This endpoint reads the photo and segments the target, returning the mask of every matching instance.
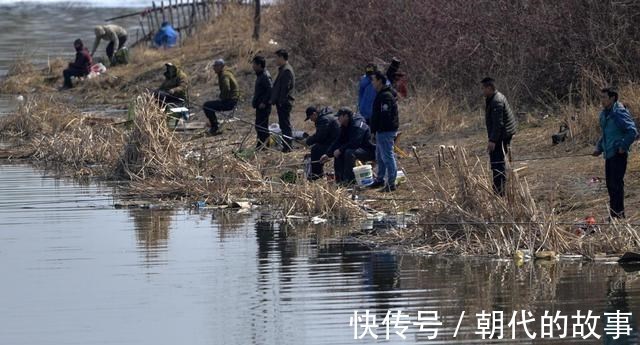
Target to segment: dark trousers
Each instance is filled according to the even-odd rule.
[[[311,165],[311,174],[309,177],[310,180],[316,180],[324,176],[324,169],[323,171],[324,164],[319,162],[320,158],[327,153],[329,148],[331,144],[314,144],[311,148],[311,152],[310,156],[312,162]]]
[[[256,109],[255,128],[257,135],[257,142],[256,147],[258,148],[262,147],[266,145],[270,135],[268,130],[269,124],[269,118],[271,111],[271,106],[267,106],[262,109]]]
[[[110,42],[107,46],[106,51],[107,56],[110,62],[111,61],[112,61],[114,53],[114,42]],[[119,41],[120,43],[119,47],[122,48],[126,42],[127,41],[127,37],[126,35],[124,36],[118,36]]]
[[[496,143],[494,151],[490,153],[490,160],[493,177],[493,189],[495,193],[501,196],[505,196],[506,170],[506,157],[508,157],[511,141],[512,138],[506,138]]]
[[[628,153],[618,154],[605,160],[605,166],[606,184],[610,201],[610,214],[612,218],[625,218],[624,209],[624,176],[626,172]]]
[[[235,108],[237,104],[237,100],[215,100],[211,101],[205,102],[203,106],[203,110],[211,125],[211,130],[216,132],[219,128],[219,123],[216,115],[216,111],[229,111]]]
[[[359,160],[363,162],[375,160],[375,150],[367,150],[360,148],[353,150],[347,150],[341,153],[339,157],[334,159],[334,165],[336,182],[346,184],[350,184],[355,183],[355,177],[353,170],[356,160]]]
[[[290,151],[291,147],[292,128],[290,120],[290,115],[292,108],[292,104],[285,104],[283,105],[277,105],[276,108],[278,116],[279,124],[281,131],[283,135],[283,140],[285,143],[283,151]]]
[[[87,75],[86,71],[84,70],[73,68],[68,68],[63,71],[64,83],[64,87],[69,88],[73,87],[71,80],[72,77],[82,77]]]

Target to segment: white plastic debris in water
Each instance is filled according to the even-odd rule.
[[[319,224],[324,223],[328,222],[326,221],[328,220],[320,217],[315,216],[311,218],[311,222],[314,224]]]
[[[24,100],[24,96],[22,95],[18,95],[16,98],[17,101],[19,102],[23,102]]]
[[[185,159],[193,158],[195,159],[199,159],[201,156],[202,155],[198,152],[190,151],[185,154]],[[195,178],[198,179],[198,176]],[[201,178],[203,177],[201,176],[200,176]]]

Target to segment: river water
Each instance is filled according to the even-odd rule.
[[[426,338],[433,334],[419,331],[418,325],[411,325],[400,339],[391,323],[389,344],[485,343],[478,332],[476,314],[484,310],[511,313],[515,310],[529,310],[537,321],[530,331],[542,332],[538,321],[545,311],[574,315],[577,310],[591,310],[595,316],[617,310],[638,312],[639,284],[637,273],[627,273],[616,265],[563,262],[528,263],[519,268],[513,261],[425,257],[371,250],[343,237],[342,229],[273,223],[260,214],[193,213],[185,210],[116,209],[111,194],[114,187],[79,184],[42,176],[42,172],[23,165],[0,165],[0,344],[271,344],[275,345],[373,343],[371,336],[355,341],[350,319],[356,313],[376,313],[380,325],[388,311],[401,310],[407,321],[417,322],[418,312],[438,312],[441,325],[435,341]],[[506,343],[532,343],[522,328],[516,328],[516,340],[508,334],[505,320]],[[538,341],[545,344],[604,343],[596,340],[556,339]],[[386,337],[385,326],[379,325],[376,332],[380,339]],[[464,311],[463,321],[456,337],[452,336]],[[636,340],[622,340],[616,344],[636,344]],[[603,324],[596,329],[602,335]]]
[[[630,318],[631,336],[618,339],[573,338],[576,321],[570,318],[580,310],[602,318],[593,329],[601,336],[604,332],[604,313],[639,312],[640,284],[638,272],[626,272],[618,265],[575,262],[540,262],[518,265],[512,261],[447,257],[423,257],[370,249],[343,235],[351,230],[327,226],[317,227],[269,222],[264,214],[230,214],[152,209],[116,209],[112,195],[115,187],[53,179],[26,165],[0,165],[0,345],[24,344],[258,344],[279,345],[320,344],[368,344],[378,342],[396,344],[542,343],[547,344],[638,344],[636,316]],[[10,63],[26,51],[35,62],[45,64],[49,56],[73,57],[70,42],[80,36],[90,44],[92,27],[103,19],[135,10],[147,3],[135,1],[117,3],[102,1],[64,3],[32,2],[15,3],[0,0],[0,74],[5,73]],[[482,340],[477,314],[483,311],[503,313],[504,340]],[[562,328],[556,329],[552,338],[540,339],[544,312],[569,316],[567,338],[561,340]],[[529,333],[537,332],[535,341],[525,333],[521,315],[516,320],[516,339],[511,339],[511,314],[522,310],[530,312],[535,321],[527,324]],[[426,322],[434,311],[441,326],[410,324],[404,333],[393,321]],[[356,339],[366,330],[366,311],[377,316],[374,329],[360,340]],[[393,313],[387,341],[384,319],[389,310]],[[0,97],[0,111],[6,111],[12,97]],[[136,20],[120,23],[132,29]],[[434,340],[429,339],[433,328],[439,329]]]

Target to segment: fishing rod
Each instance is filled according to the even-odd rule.
[[[249,125],[267,132],[271,134],[274,134],[283,138],[291,140],[299,141],[302,139],[291,136],[286,135],[282,133],[275,132],[268,128],[240,118],[236,116],[227,117],[223,115],[227,120],[232,119],[242,122],[247,125]],[[209,110],[215,112],[222,113],[226,111],[216,110],[208,107],[196,105],[191,105],[191,107],[203,110]]]

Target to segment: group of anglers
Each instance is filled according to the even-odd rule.
[[[95,39],[93,47],[90,52],[81,39],[76,39],[74,43],[74,47],[76,54],[74,62],[69,63],[68,67],[63,72],[64,81],[62,89],[68,89],[73,87],[72,80],[73,77],[81,78],[85,77],[91,73],[91,69],[94,63],[93,57],[102,40],[109,42],[106,48],[106,55],[108,60],[111,65],[115,65],[119,63],[127,63],[127,57],[119,58],[119,53],[126,54],[127,50],[125,45],[128,39],[128,33],[122,26],[113,25],[99,25],[94,28]],[[153,41],[155,47],[168,49],[177,46],[179,35],[169,22],[163,22],[161,27],[155,35]]]
[[[357,161],[367,162],[376,161],[377,173],[371,188],[381,188],[380,192],[392,192],[396,190],[397,167],[394,146],[399,127],[398,93],[406,95],[406,84],[397,82],[403,80],[404,74],[398,71],[399,61],[394,59],[384,74],[375,64],[367,64],[358,86],[358,106],[356,112],[344,106],[335,112],[329,107],[307,107],[305,121],[310,120],[315,124],[316,132],[306,138],[306,145],[311,147],[310,157],[312,162],[309,180],[315,180],[324,177],[323,165],[333,157],[336,183],[350,186],[355,180],[353,169]],[[618,91],[612,87],[602,89],[601,100],[603,108],[599,116],[599,122],[602,134],[592,155],[597,156],[603,155],[605,160],[605,171],[611,218],[624,218],[624,179],[630,147],[638,135],[636,125],[629,111],[618,99]],[[276,110],[283,144],[282,152],[286,153],[292,150],[292,137],[291,114],[295,98],[295,73],[289,62],[289,54],[284,48],[275,52],[275,61],[279,72],[274,81],[266,68],[266,59],[262,56],[255,56],[252,62],[256,77],[252,105],[255,110],[256,147],[259,151],[268,145],[270,136],[269,119],[273,106]],[[493,179],[493,190],[498,195],[505,196],[506,166],[511,157],[510,148],[518,124],[505,95],[497,91],[495,79],[487,77],[481,81],[482,92],[485,98],[485,118],[487,133],[487,150],[490,160]],[[240,99],[238,82],[230,69],[226,67],[224,60],[216,59],[213,65],[218,81],[220,91],[218,99],[206,102],[202,107],[208,121],[208,134],[215,135],[222,133],[216,112],[235,110]],[[92,62],[91,58],[101,40],[108,40],[107,57],[112,60],[114,52],[122,48],[127,39],[126,31],[114,25],[97,26],[95,30],[96,38],[92,53],[88,52],[79,39],[75,41],[76,59],[64,73],[66,87],[71,87],[71,76],[87,75]],[[187,101],[187,75],[177,66],[166,63],[165,80],[155,94],[164,103],[181,104]],[[156,36],[155,45],[165,47],[175,46],[177,36],[168,23],[163,23],[163,29]]]
[[[307,107],[305,121],[310,120],[315,124],[316,130],[314,134],[303,139],[310,148],[311,170],[308,177],[311,181],[324,177],[324,166],[330,159],[334,159],[335,181],[342,185],[352,185],[356,181],[353,169],[357,161],[368,162],[374,160],[377,164],[377,177],[370,188],[380,188],[384,192],[391,192],[396,190],[397,167],[394,152],[394,143],[399,125],[397,94],[386,75],[370,64],[361,84],[358,112],[344,107],[335,112],[329,107],[320,108],[313,106]],[[283,153],[292,152],[294,136],[291,121],[291,114],[295,99],[295,72],[289,61],[289,54],[287,50],[281,49],[275,52],[275,60],[278,70],[277,77],[273,80],[266,66],[266,57],[257,55],[253,58],[252,65],[256,78],[251,104],[255,111],[256,149],[262,150],[269,146],[269,139],[272,133],[269,129],[269,118],[274,107],[277,114]],[[205,102],[202,108],[207,118],[208,133],[213,136],[223,133],[216,113],[235,110],[240,99],[240,93],[238,81],[223,59],[216,59],[213,63],[213,68],[218,77],[219,95],[218,99]],[[172,64],[167,64],[166,79],[156,92],[157,97],[164,103],[178,103],[186,98],[186,74]]]

